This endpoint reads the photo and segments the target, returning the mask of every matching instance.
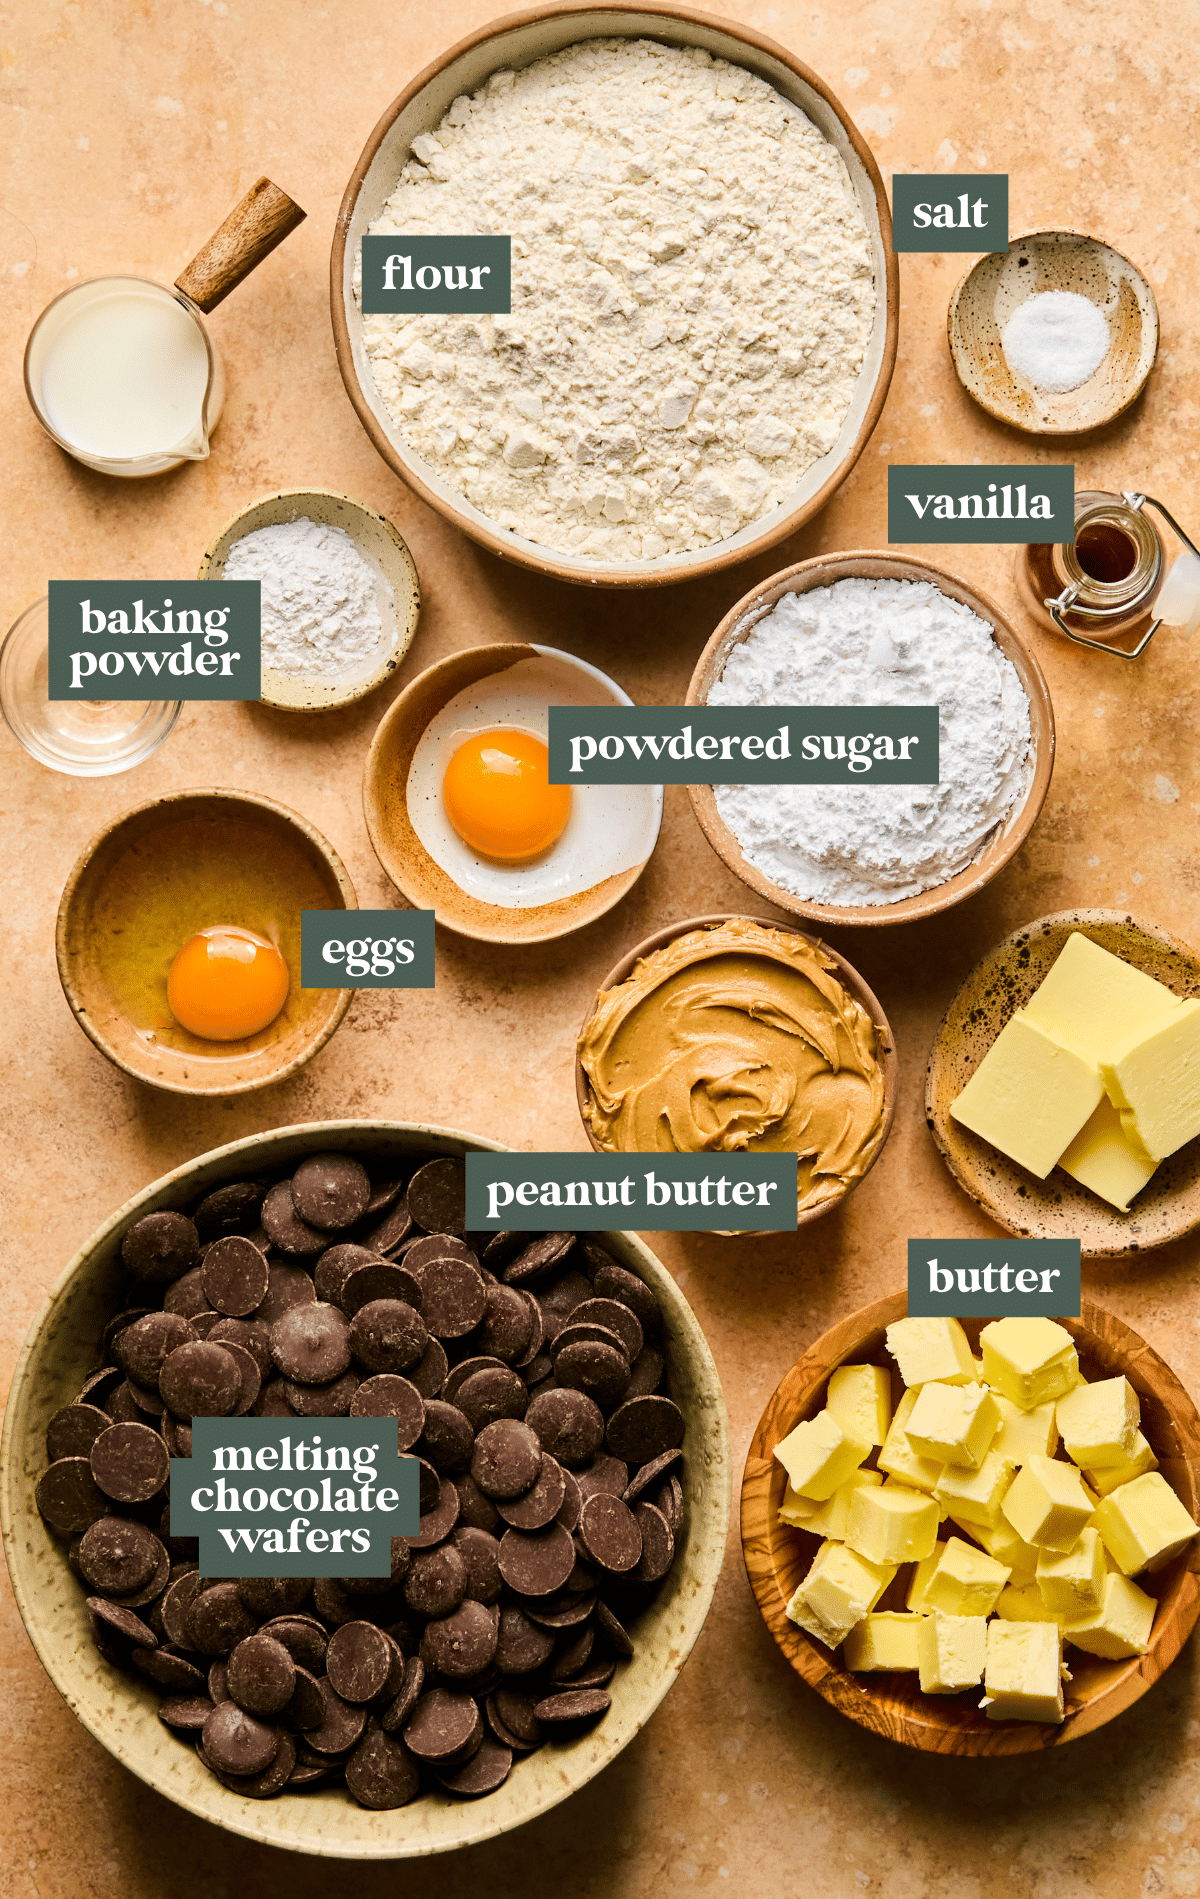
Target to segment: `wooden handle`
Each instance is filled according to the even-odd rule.
[[[175,280],[177,286],[205,313],[212,311],[307,215],[288,195],[264,175],[255,184]]]

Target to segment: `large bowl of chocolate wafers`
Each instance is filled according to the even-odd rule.
[[[0,1515],[16,1601],[41,1662],[79,1719],[123,1765],[191,1812],[261,1843],[333,1857],[403,1859],[485,1840],[549,1809],[596,1775],[644,1726],[681,1669],[703,1626],[725,1552],[732,1460],[720,1380],[698,1323],[670,1276],[632,1233],[464,1233],[463,1154],[496,1145],[441,1127],[345,1120],[287,1128],[228,1144],[154,1182],[112,1216],[66,1268],[24,1344],[4,1422]],[[204,1577],[197,1543],[171,1531],[169,1463],[191,1455],[193,1418],[395,1416],[399,1451],[419,1464],[420,1531],[393,1541],[390,1577]]]

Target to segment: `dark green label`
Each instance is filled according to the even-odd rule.
[[[936,706],[776,707],[549,707],[549,782],[559,784],[837,784],[939,783],[939,720]]]
[[[898,252],[1003,252],[1009,249],[1009,182],[1007,174],[893,174],[893,248]]]
[[[1077,1239],[1006,1239],[999,1240],[961,1239],[908,1240],[908,1309],[910,1316],[1020,1316],[1079,1317],[1081,1304],[1081,1242]]]
[[[435,986],[435,913],[431,910],[304,910],[301,914],[301,988],[332,989],[431,988]]]
[[[466,1154],[466,1226],[468,1231],[526,1230],[530,1231],[639,1229],[659,1231],[700,1231],[717,1229],[788,1231],[796,1228],[798,1173],[797,1154],[601,1154],[542,1152],[536,1153]]]
[[[258,700],[261,695],[261,610],[259,581],[51,581],[48,588],[48,697],[51,701],[126,700]]]
[[[201,1574],[216,1577],[289,1576],[389,1576],[392,1537],[411,1537],[419,1532],[419,1472],[417,1458],[398,1454],[396,1421],[392,1417],[288,1418],[195,1418],[189,1459],[171,1459],[170,1520],[171,1536],[199,1536]]]
[[[954,543],[958,544],[1071,542],[1074,538],[1074,465],[893,465],[888,468],[888,544]]]
[[[507,237],[401,236],[365,236],[362,241],[361,307],[364,314],[419,314],[475,313],[509,314],[511,310],[511,238]]]

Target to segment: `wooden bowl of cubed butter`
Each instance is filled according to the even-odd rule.
[[[774,1393],[751,1440],[742,1487],[742,1546],[748,1577],[766,1624],[792,1667],[833,1706],[863,1726],[907,1746],[941,1754],[1008,1755],[1058,1746],[1100,1727],[1142,1697],[1178,1655],[1200,1612],[1200,1412],[1164,1361],[1116,1316],[1084,1300],[1081,1318],[909,1318],[903,1292],[860,1310],[828,1331],[799,1359]]]

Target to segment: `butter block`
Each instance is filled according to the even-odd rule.
[[[1156,1600],[1122,1575],[1110,1572],[1106,1579],[1102,1605],[1097,1609],[1068,1621],[1065,1630],[1066,1639],[1083,1651],[1108,1659],[1118,1659],[1146,1654],[1157,1604]]]
[[[1121,1115],[1124,1133],[1135,1150],[1157,1164],[1200,1133],[1200,1000],[1182,1001],[1172,1015],[1116,1044],[1101,1065],[1104,1088]]]
[[[884,1477],[876,1470],[858,1469],[824,1502],[802,1497],[788,1484],[779,1514],[782,1521],[828,1540],[845,1541],[850,1504],[855,1490],[861,1486],[876,1487],[882,1484]]]
[[[886,1330],[887,1349],[896,1360],[905,1386],[910,1388],[934,1380],[955,1384],[971,1382],[975,1376],[975,1364],[965,1332],[957,1319],[943,1317],[907,1317],[888,1326]]]
[[[853,1672],[874,1672],[918,1669],[917,1637],[922,1617],[911,1612],[871,1612],[847,1636],[844,1647],[844,1665]]]
[[[995,1615],[1002,1620],[1021,1622],[1050,1622],[1064,1628],[1066,1619],[1061,1613],[1050,1608],[1044,1601],[1036,1582],[1020,1586],[1011,1583],[1001,1593],[995,1606]]]
[[[986,1619],[982,1616],[957,1616],[934,1611],[922,1618],[917,1637],[919,1682],[924,1693],[957,1693],[979,1684],[982,1679],[986,1657]]]
[[[967,1536],[980,1544],[985,1552],[997,1562],[1009,1570],[1011,1583],[1020,1586],[1035,1581],[1039,1551],[1035,1546],[1025,1543],[1001,1515],[996,1525],[990,1527],[952,1518],[958,1528],[964,1530]]]
[[[1055,1401],[1078,1383],[1078,1359],[1071,1336],[1065,1328],[1048,1318],[1031,1316],[1006,1318],[990,1322],[981,1332],[980,1339],[987,1383],[1005,1395],[1022,1410],[1029,1411],[1049,1401]]]
[[[926,1591],[945,1547],[945,1542],[937,1540],[930,1555],[916,1565],[906,1596],[906,1606],[908,1610],[921,1614],[927,1612]]]
[[[826,1409],[811,1420],[803,1421],[776,1446],[774,1455],[786,1470],[790,1484],[801,1495],[820,1502],[828,1499],[870,1453],[871,1445],[849,1436]]]
[[[1101,1469],[1128,1461],[1139,1433],[1140,1403],[1137,1393],[1122,1375],[1113,1378],[1081,1384],[1056,1402],[1056,1422],[1068,1454],[1077,1465]]]
[[[1096,1509],[1097,1499],[1085,1486],[1075,1466],[1034,1455],[1020,1470],[1003,1500],[1002,1509],[1004,1517],[1023,1540],[1040,1548],[1065,1552],[1071,1549]]]
[[[990,1615],[1000,1594],[1010,1577],[1009,1569],[956,1536],[946,1542],[943,1553],[924,1590],[924,1604],[927,1611],[940,1610],[952,1615],[969,1617]]]
[[[992,1392],[1001,1418],[1001,1426],[991,1448],[1020,1466],[1033,1454],[1053,1457],[1059,1442],[1059,1433],[1055,1417],[1056,1405],[1052,1400],[1026,1411],[1001,1392]]]
[[[1062,1638],[1055,1625],[1040,1620],[1027,1623],[1009,1620],[988,1623],[984,1680],[985,1695],[980,1705],[990,1720],[1015,1720],[1060,1723],[1064,1720]]]
[[[1086,1527],[1070,1550],[1065,1552],[1043,1549],[1039,1552],[1036,1577],[1038,1587],[1046,1605],[1069,1618],[1089,1614],[1102,1607],[1108,1568],[1103,1544],[1096,1528]]]
[[[906,1390],[897,1406],[893,1421],[877,1460],[878,1467],[901,1483],[915,1489],[932,1492],[945,1467],[940,1462],[920,1457],[912,1449],[905,1434],[907,1424],[919,1394],[920,1386]]]
[[[848,1436],[875,1446],[883,1446],[891,1421],[891,1383],[889,1374],[882,1368],[872,1365],[846,1365],[835,1368],[828,1380],[825,1407],[837,1420]]]
[[[1157,1570],[1183,1549],[1199,1529],[1163,1475],[1153,1470],[1121,1486],[1099,1503],[1094,1520],[1112,1565],[1127,1577],[1146,1569]]]
[[[937,1539],[939,1516],[937,1505],[932,1498],[917,1491],[897,1486],[878,1488],[860,1488],[851,1500],[846,1538],[847,1547],[877,1564],[919,1561],[930,1554]]]
[[[1090,1487],[1102,1497],[1146,1472],[1158,1469],[1158,1460],[1143,1433],[1139,1429],[1130,1455],[1120,1463],[1096,1471],[1085,1466],[1085,1477]]]
[[[946,1465],[933,1493],[950,1513],[986,1527],[993,1527],[999,1520],[1002,1502],[1015,1478],[1017,1466],[993,1452],[988,1452],[977,1472]]]
[[[1060,1156],[1058,1165],[1080,1184],[1121,1211],[1128,1211],[1132,1201],[1153,1176],[1157,1166],[1129,1141],[1120,1112],[1113,1105],[1106,1093],[1087,1122]]]
[[[1036,992],[1023,1009],[1026,1018],[1097,1068],[1114,1044],[1170,1014],[1180,1006],[1180,999],[1167,987],[1105,949],[1080,932],[1073,932]]]
[[[958,1097],[949,1105],[952,1117],[1037,1177],[1043,1180],[1092,1115],[1104,1091],[1097,1068],[1051,1036],[1019,1010],[1007,1023]]]
[[[950,1385],[937,1381],[923,1384],[904,1430],[912,1449],[920,1456],[951,1465],[978,1469],[1000,1426],[1000,1413],[988,1389],[974,1381],[961,1385]]]
[[[808,1573],[796,1589],[785,1611],[788,1618],[831,1650],[839,1647],[854,1626],[873,1608],[897,1572],[897,1565],[876,1565],[838,1543],[830,1541],[822,1545]]]

